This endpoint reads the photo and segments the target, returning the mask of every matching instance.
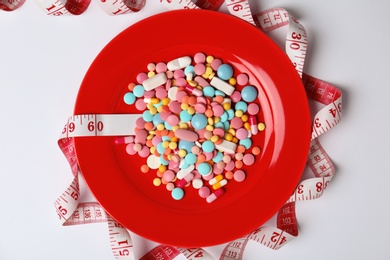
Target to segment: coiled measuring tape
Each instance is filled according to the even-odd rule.
[[[248,1],[238,0],[229,0],[226,4],[230,13],[250,23],[254,24],[267,33],[283,26],[288,26],[286,41],[286,52],[302,79],[308,98],[324,106],[313,116],[312,134],[310,148],[308,156],[307,165],[314,175],[313,178],[306,179],[300,182],[291,196],[277,214],[276,227],[270,226],[260,227],[244,237],[234,240],[227,244],[220,255],[220,259],[241,259],[248,241],[252,240],[273,249],[278,249],[286,244],[298,235],[298,224],[295,211],[295,202],[320,198],[335,173],[334,167],[329,157],[319,142],[318,137],[328,131],[339,123],[341,119],[342,106],[341,91],[334,86],[316,78],[303,73],[303,68],[307,46],[307,37],[305,27],[281,8],[275,8],[253,15],[250,10]],[[113,255],[118,258],[134,259],[133,246],[129,233],[122,225],[111,218],[98,203],[78,203],[80,192],[78,177],[79,170],[72,138],[80,136],[125,135],[132,134],[133,129],[126,129],[120,122],[135,120],[139,115],[97,115],[77,115],[69,117],[58,141],[59,146],[70,164],[74,179],[69,186],[54,203],[59,217],[64,225],[73,225],[102,222],[108,222],[110,242]],[[143,256],[141,259],[174,259],[180,255],[190,259],[213,259],[206,251],[200,248],[192,249],[176,248],[171,246],[159,245]],[[201,8],[189,0],[162,0],[161,2],[171,9],[188,9]],[[207,2],[213,8],[220,5],[223,1]]]

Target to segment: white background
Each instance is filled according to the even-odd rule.
[[[102,48],[121,31],[141,19],[167,10],[156,1],[149,0],[143,10],[138,13],[114,17],[106,15],[93,0],[85,13],[79,16],[59,17],[47,17],[33,0],[28,0],[22,7],[12,13],[0,12],[0,152],[0,259],[113,259],[109,244],[107,227],[105,223],[66,227],[62,227],[58,221],[53,205],[54,200],[65,189],[72,179],[67,163],[57,146],[57,139],[65,121],[72,112],[79,86],[89,65]],[[318,200],[297,202],[297,215],[300,226],[300,235],[276,252],[254,242],[249,243],[243,259],[390,259],[389,232],[390,209],[388,192],[390,184],[388,138],[390,104],[389,99],[390,45],[390,0],[359,1],[254,0],[250,2],[253,13],[278,6],[285,8],[306,26],[309,37],[309,50],[304,72],[333,84],[343,91],[343,118],[340,124],[319,139],[336,166],[336,174],[323,196]],[[136,258],[140,256],[152,245],[134,236]],[[217,254],[220,248],[210,248],[212,253]],[[90,199],[85,190],[83,200]],[[221,6],[220,11],[227,12],[226,6]]]

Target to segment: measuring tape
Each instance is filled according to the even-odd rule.
[[[9,11],[13,11],[20,7],[21,6],[25,3],[25,0],[0,0],[0,10]]]
[[[314,115],[312,129],[312,140],[310,146],[307,163],[308,167],[314,174],[313,178],[302,180],[297,186],[291,196],[277,214],[276,227],[270,226],[260,227],[244,237],[234,240],[227,244],[220,255],[220,259],[241,259],[248,241],[251,240],[273,249],[278,249],[286,244],[298,235],[298,224],[295,211],[295,201],[318,199],[322,195],[334,175],[334,167],[329,157],[319,142],[318,137],[340,123],[342,107],[341,91],[335,87],[316,78],[303,73],[303,68],[307,47],[307,37],[305,28],[284,9],[276,8],[252,15],[250,10],[248,1],[236,0],[229,0],[226,4],[230,13],[250,23],[254,24],[265,32],[271,31],[284,26],[288,26],[285,48],[286,52],[302,79],[308,98],[325,106]],[[79,170],[73,142],[73,137],[84,136],[121,136],[134,134],[134,122],[140,115],[98,115],[75,115],[69,118],[64,127],[58,142],[60,148],[69,162],[74,178],[70,185],[57,199],[54,204],[59,218],[64,225],[75,225],[89,223],[108,222],[111,248],[114,256],[117,258],[134,259],[133,246],[129,233],[122,225],[111,218],[98,203],[79,203],[80,191],[78,179]],[[180,256],[184,256],[188,259],[213,259],[206,251],[200,248],[190,249],[177,248],[171,246],[159,245],[144,255],[141,259],[174,259]],[[171,9],[195,9],[201,7],[188,0],[162,0],[159,2]],[[199,1],[202,5],[216,10],[224,1],[209,1]]]

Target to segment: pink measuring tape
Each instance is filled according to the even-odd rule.
[[[307,37],[305,28],[284,9],[276,8],[253,15],[250,10],[248,1],[238,0],[225,1],[229,11],[233,15],[255,25],[266,32],[271,31],[284,26],[288,26],[286,41],[286,52],[302,79],[308,98],[324,106],[314,115],[313,120],[311,143],[307,163],[308,167],[315,177],[306,179],[300,182],[291,196],[277,214],[276,227],[270,226],[260,227],[244,237],[235,240],[228,243],[220,255],[220,259],[241,259],[247,243],[250,239],[273,249],[278,249],[298,235],[298,225],[295,212],[295,201],[318,199],[323,194],[334,174],[334,167],[329,157],[319,142],[318,137],[337,125],[341,120],[342,98],[341,91],[335,87],[325,82],[304,73],[303,69],[307,46]],[[79,203],[80,191],[78,179],[78,166],[72,137],[81,136],[95,136],[128,135],[135,130],[126,128],[121,122],[128,121],[135,121],[140,115],[97,115],[77,115],[69,118],[61,134],[58,144],[70,164],[74,177],[73,181],[69,186],[54,203],[60,220],[65,225],[75,225],[89,223],[108,222],[111,247],[114,257],[128,257],[125,259],[134,259],[133,247],[129,233],[122,225],[111,218],[98,203]],[[202,248],[192,249],[177,248],[171,246],[159,245],[146,254],[140,259],[173,259],[182,254],[188,259],[214,259]],[[167,1],[159,1],[170,9],[193,9],[201,7],[188,0]],[[224,1],[198,1],[204,8],[217,9]],[[140,1],[138,7],[142,8],[144,2]]]

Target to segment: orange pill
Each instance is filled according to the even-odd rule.
[[[243,162],[241,161],[237,161],[235,162],[235,166],[237,169],[241,169],[243,166]]]
[[[224,98],[221,96],[216,96],[214,99],[216,102],[221,103],[223,102]]]
[[[208,118],[213,117],[213,111],[211,109],[207,109],[205,112],[205,114]]]
[[[141,166],[141,170],[143,173],[147,173],[149,170],[149,166],[147,165],[143,165]]]
[[[239,145],[238,145],[236,149],[236,152],[239,153],[244,153],[246,149],[245,146]]]
[[[225,178],[229,180],[233,178],[233,172],[229,171],[228,170],[225,174]]]
[[[145,129],[147,130],[151,130],[155,127],[154,126],[152,122],[146,122],[144,126]]]
[[[153,146],[152,140],[147,140],[146,142],[146,146],[151,147]]]
[[[261,153],[261,149],[260,148],[256,146],[257,147],[253,147],[252,150],[253,155],[259,155]]]
[[[201,163],[205,161],[206,159],[205,155],[203,154],[199,154],[197,157],[197,163]]]
[[[136,85],[135,83],[129,83],[128,85],[128,89],[131,91],[133,91],[133,90]]]
[[[191,97],[187,96],[183,96],[182,101],[182,103],[189,104],[189,98]]]
[[[195,96],[190,96],[188,99],[188,104],[193,106],[194,105],[196,104],[197,100]]]

